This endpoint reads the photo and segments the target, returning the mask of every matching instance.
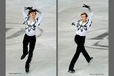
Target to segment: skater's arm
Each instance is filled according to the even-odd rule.
[[[93,13],[91,8],[88,8],[89,12],[89,16],[88,21],[89,19],[87,26],[89,28],[92,22]]]
[[[77,25],[77,21],[75,22],[73,22],[72,25],[76,26]]]
[[[26,10],[31,10],[33,8],[31,7],[24,7],[23,10],[23,15],[25,20],[28,16],[28,13],[27,15]]]
[[[42,19],[44,14],[39,10],[37,8],[36,10],[40,15],[38,19],[37,17],[37,25],[39,25]]]
[[[26,12],[27,8],[25,6],[23,9],[23,15],[25,19],[27,16],[28,16]]]
[[[82,6],[86,8],[89,10],[89,16],[87,26],[87,28],[89,28],[92,22],[93,13],[91,7],[85,4]]]

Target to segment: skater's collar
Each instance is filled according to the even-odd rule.
[[[30,24],[30,20],[28,20],[28,24],[33,25],[35,22],[35,20],[33,20],[31,24]]]
[[[85,25],[88,21],[87,19],[83,24],[81,19],[80,24],[81,25]]]

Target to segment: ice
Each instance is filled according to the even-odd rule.
[[[55,0],[6,0],[6,76],[56,76],[56,41],[55,43],[56,37],[56,19]],[[44,13],[44,17],[42,21],[41,22],[40,26],[38,27],[37,34],[37,39],[35,48],[33,57],[30,68],[30,72],[27,74],[26,75],[25,68],[25,62],[27,58],[27,56],[24,60],[20,60],[20,58],[22,54],[22,44],[23,38],[25,31],[25,25],[22,24],[24,19],[23,18],[22,14],[22,10],[24,6],[32,6],[39,9]]]
[[[58,0],[58,30],[58,75],[61,76],[108,76],[108,52],[109,54],[108,42],[108,0]],[[6,0],[6,76],[56,76],[56,0]],[[25,33],[24,28],[25,26],[22,24],[23,22],[22,10],[24,6],[32,6],[39,9],[44,13],[44,17],[38,29],[37,34],[37,40],[33,58],[32,63],[31,61],[30,73],[26,74],[25,71],[24,67],[26,59],[26,57],[24,60],[20,60],[20,58],[22,54],[22,42],[24,34]],[[92,64],[88,64],[82,54],[80,56],[75,66],[76,72],[73,74],[66,72],[68,71],[68,67],[76,49],[76,45],[74,41],[75,31],[75,27],[71,25],[72,22],[80,18],[80,13],[87,10],[81,7],[84,3],[88,4],[93,7],[92,8],[94,13],[92,27],[88,30],[86,40],[86,44],[85,42],[86,49],[90,55],[94,57]]]
[[[59,0],[59,15],[58,22],[59,26],[58,27],[59,31],[58,36],[58,56],[59,57],[58,60],[59,64],[58,71],[58,76],[108,76],[108,55],[109,51],[108,46],[108,11],[108,0]],[[93,62],[90,64],[87,63],[86,60],[82,54],[80,54],[80,56],[76,64],[75,63],[75,68],[76,72],[73,74],[69,73],[68,70],[69,65],[72,58],[76,50],[76,46],[77,46],[74,41],[74,37],[76,32],[75,33],[76,28],[75,27],[71,25],[73,21],[80,19],[80,13],[85,12],[89,13],[88,12],[88,10],[84,8],[81,7],[84,3],[89,5],[92,7],[93,11],[93,22],[91,28],[89,29],[87,33],[85,46],[87,51],[90,55],[94,57]]]

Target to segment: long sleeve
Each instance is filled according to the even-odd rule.
[[[81,19],[72,23],[74,26],[79,27],[79,23],[81,20]]]
[[[88,16],[89,16],[87,20],[88,21],[84,21],[86,22],[82,24],[82,19],[78,20],[79,21],[74,22],[74,25],[77,27],[76,34],[82,36],[86,36],[86,32],[91,25],[92,21],[93,14],[91,8],[86,6],[83,6],[87,8],[88,8],[89,12]]]
[[[74,26],[78,25],[77,24],[77,21],[73,22],[75,25]]]
[[[28,16],[26,12],[26,8],[24,7],[22,12],[24,17],[25,22]]]
[[[37,11],[40,15],[39,19],[38,17],[36,23],[38,25],[39,25],[42,19],[44,14],[38,10]]]
[[[89,16],[88,20],[89,20],[87,24],[87,28],[89,28],[92,22],[93,13],[91,9],[89,9]]]

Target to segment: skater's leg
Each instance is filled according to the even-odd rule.
[[[34,35],[32,38],[31,36],[29,48],[29,53],[28,58],[26,63],[30,63],[33,55],[34,47],[35,49],[36,37]]]
[[[82,53],[86,59],[86,60],[89,64],[90,59],[91,59],[89,55],[85,49],[84,45],[83,47],[82,45]]]
[[[91,59],[85,48],[84,43],[85,45],[85,37],[82,37],[82,39],[81,44],[82,42],[81,47],[82,53],[86,59],[87,63],[88,61],[88,64]]]
[[[72,70],[73,69],[76,62],[79,57],[79,56],[81,52],[80,48],[81,47],[77,46],[77,50],[73,57],[69,66],[69,70]]]
[[[23,56],[22,54],[21,59],[24,59],[25,57],[28,53],[28,47],[29,39],[27,35],[25,33],[23,41]]]
[[[30,65],[29,63],[30,63],[32,58],[35,45],[36,41],[36,37],[34,36],[30,38],[29,53],[28,58],[25,65],[25,70],[28,74]]]
[[[77,45],[77,49],[76,52],[73,57],[69,66],[69,70],[73,70],[75,64],[81,52],[79,42],[80,44],[80,39],[78,35],[75,36],[75,41]]]

